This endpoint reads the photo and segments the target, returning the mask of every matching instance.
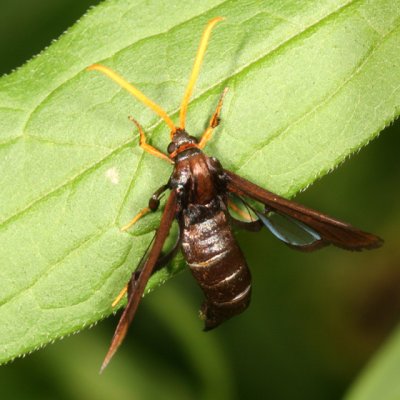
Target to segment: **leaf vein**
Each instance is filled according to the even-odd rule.
[[[17,292],[10,295],[4,298],[0,302],[0,307],[14,300],[27,291],[32,289],[40,280],[49,275],[52,270],[53,270],[67,258],[73,254],[78,251],[86,245],[90,245],[94,241],[95,241],[107,232],[111,227],[109,226],[97,233],[98,234],[91,235],[87,238],[69,249],[60,257],[52,264],[27,285],[23,287]]]

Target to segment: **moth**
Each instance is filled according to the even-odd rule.
[[[164,192],[169,191],[161,221],[148,251],[126,286],[113,304],[117,303],[127,291],[128,295],[127,305],[121,316],[109,349],[102,366],[103,370],[122,342],[134,317],[150,276],[165,264],[180,250],[205,296],[201,309],[201,316],[205,323],[205,330],[213,329],[226,320],[241,313],[249,306],[251,294],[251,278],[249,268],[232,232],[232,224],[255,232],[265,226],[278,238],[293,249],[305,251],[312,251],[330,244],[348,250],[374,249],[382,245],[382,238],[360,230],[348,224],[279,196],[225,169],[216,158],[208,156],[202,151],[220,121],[220,114],[226,89],[222,93],[208,126],[199,140],[184,130],[188,105],[200,68],[212,30],[223,18],[217,17],[208,22],[202,35],[192,71],[180,108],[180,123],[177,127],[165,111],[122,77],[108,67],[98,64],[91,65],[88,69],[99,71],[114,81],[160,116],[170,128],[170,143],[165,154],[146,142],[146,136],[139,122],[130,117],[139,132],[139,142],[143,150],[172,164],[174,168],[169,180],[152,195],[146,208],[140,211],[122,230],[128,230],[141,218],[148,213],[157,210]],[[170,252],[162,256],[162,250],[175,218],[179,227],[179,238]],[[235,218],[229,211],[229,207],[240,212],[237,206],[238,200],[245,206],[252,217],[250,221]],[[262,205],[263,209],[254,206],[254,201]]]

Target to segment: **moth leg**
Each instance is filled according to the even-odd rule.
[[[221,95],[215,111],[210,120],[209,125],[205,132],[203,134],[198,145],[198,146],[201,150],[211,138],[214,129],[219,125],[220,119],[220,113],[223,105],[223,101],[226,94],[229,88],[225,88]]]
[[[141,218],[148,213],[156,211],[158,209],[159,205],[163,192],[169,188],[169,184],[165,184],[155,191],[151,197],[149,201],[149,205],[145,208],[140,211],[128,224],[121,228],[121,231],[126,231],[131,227]],[[129,282],[120,292],[113,302],[111,307],[115,307],[120,301],[126,293],[127,293]]]
[[[129,120],[133,122],[137,127],[138,128],[140,137],[139,138],[139,144],[143,149],[145,151],[157,157],[167,161],[172,164],[174,162],[166,155],[154,147],[148,144],[146,140],[146,137],[142,128],[138,121],[131,116],[128,116]]]
[[[124,225],[121,229],[121,231],[125,231],[132,227],[137,221],[150,212],[151,212],[151,209],[149,207],[145,207],[136,215],[135,216],[128,224]]]
[[[121,231],[125,231],[132,227],[137,221],[150,212],[153,212],[157,210],[159,206],[160,200],[162,196],[163,192],[169,188],[169,186],[170,185],[166,184],[162,186],[155,192],[154,192],[149,201],[148,207],[143,208],[130,222],[121,228]]]
[[[112,308],[115,308],[119,303],[127,292],[128,288],[128,283],[120,292],[113,302],[112,304]]]
[[[179,249],[181,242],[182,237],[180,232],[178,237],[172,249],[167,253],[159,257],[153,269],[152,274],[153,274],[168,264],[171,259],[175,256]],[[130,280],[120,292],[113,302],[112,305],[113,308],[117,306],[127,292],[130,285],[131,280],[138,279],[143,269],[143,265],[140,265],[133,273]],[[151,245],[153,241],[149,244]]]
[[[115,308],[120,302],[128,291],[129,287],[132,287],[133,285],[133,281],[137,280],[140,275],[141,271],[142,271],[142,267],[140,267],[140,268],[133,272],[131,278],[128,282],[120,292],[113,302],[112,304],[112,308]]]

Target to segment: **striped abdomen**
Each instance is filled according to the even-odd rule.
[[[251,291],[251,280],[250,273],[243,255],[233,235],[227,218],[226,211],[220,209],[204,211],[204,206],[191,205],[184,216],[183,225],[182,250],[186,260],[191,269],[192,273],[201,287],[205,295],[205,300],[201,309],[201,314],[205,321],[205,331],[217,326],[225,320],[244,311],[249,306]],[[197,218],[192,217],[197,214]]]

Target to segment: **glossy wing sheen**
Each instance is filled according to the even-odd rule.
[[[156,264],[159,259],[163,246],[168,235],[175,216],[176,208],[176,194],[173,190],[169,196],[161,220],[160,225],[156,233],[153,245],[137,279],[134,274],[128,285],[128,303],[120,319],[112,340],[110,347],[102,365],[101,372],[105,368],[122,342],[133,319],[145,289],[147,283]]]
[[[327,245],[328,243],[323,241],[320,234],[303,223],[290,217],[287,215],[282,215],[275,212],[269,212],[264,214],[257,211],[255,211],[256,214],[265,226],[279,239],[289,246],[302,251],[312,251]]]
[[[317,245],[308,249],[313,250],[322,246],[322,243],[330,244],[349,250],[353,250],[372,249],[381,246],[383,242],[381,238],[372,234],[362,231],[348,224],[294,202],[286,199],[264,189],[229,171],[225,170],[228,191],[240,196],[246,196],[262,203],[270,210],[275,212],[283,216],[288,216],[292,219],[300,222],[310,228],[309,233],[313,232],[320,236],[321,241],[316,240]]]

